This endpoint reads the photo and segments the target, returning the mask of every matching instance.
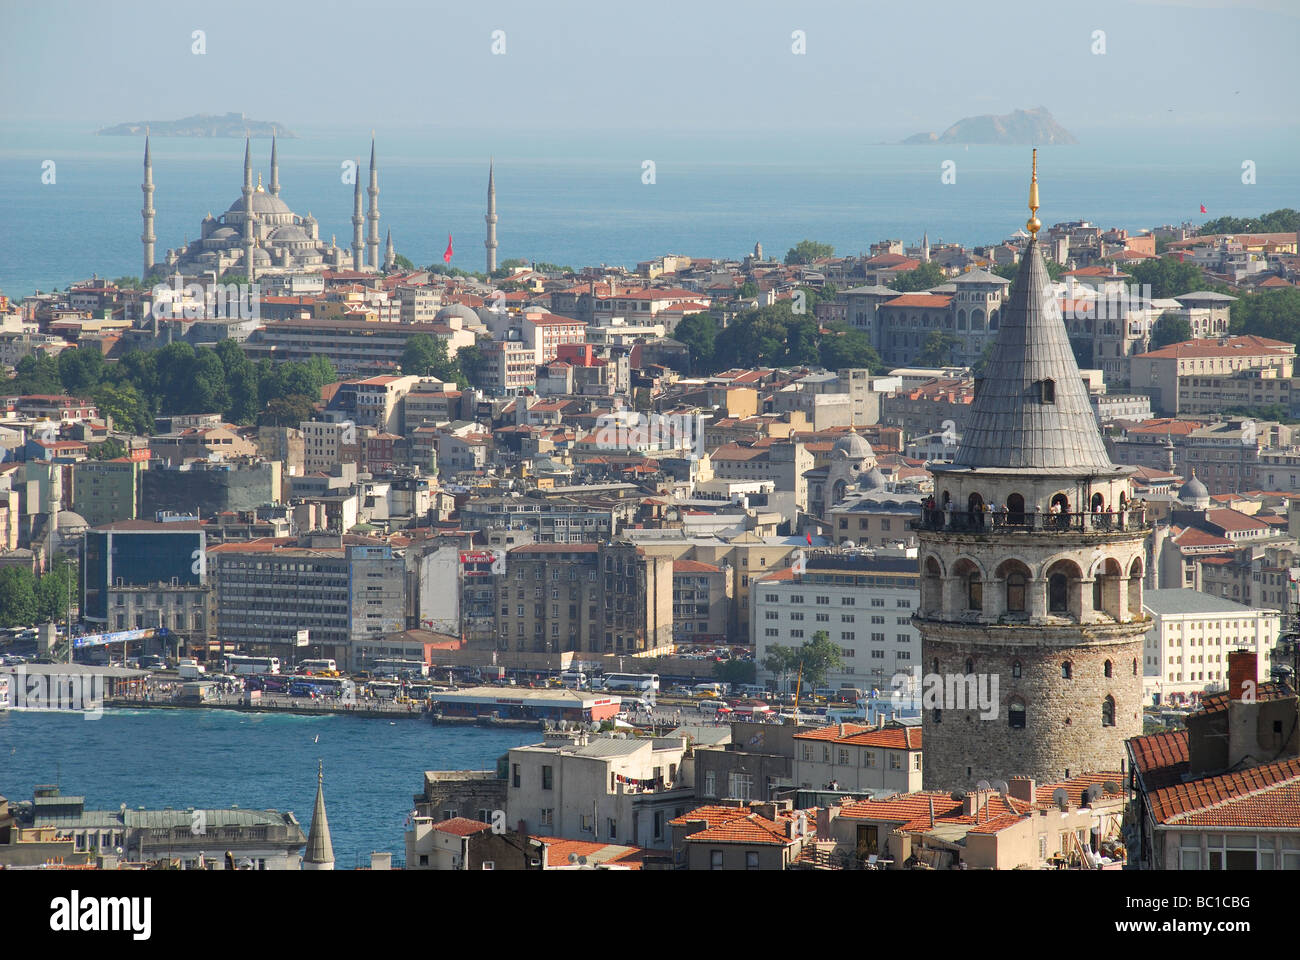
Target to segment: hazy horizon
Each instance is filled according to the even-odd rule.
[[[7,91],[0,121],[76,123],[91,131],[118,123],[237,112],[290,127],[428,128],[449,132],[592,132],[786,134],[793,138],[830,131],[869,131],[886,141],[943,129],[964,117],[1043,106],[1070,132],[1267,131],[1296,126],[1299,115],[1289,84],[1256,82],[1263,65],[1292,66],[1300,34],[1300,4],[1263,0],[1243,6],[1208,0],[1103,0],[1082,10],[1014,0],[993,8],[954,2],[917,6],[856,7],[824,2],[797,6],[769,1],[707,6],[670,0],[650,8],[612,7],[587,0],[550,7],[508,1],[488,6],[384,0],[360,6],[335,2],[268,5],[232,0],[217,9],[202,3],[143,0],[127,8],[69,0],[0,9],[0,30],[9,40],[0,75]],[[805,31],[806,54],[792,54],[793,31]],[[205,54],[192,53],[194,30],[204,30]],[[495,30],[504,31],[505,54],[491,53]],[[1105,31],[1105,54],[1094,54],[1097,30]]]

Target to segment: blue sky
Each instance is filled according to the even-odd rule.
[[[941,129],[964,116],[1044,105],[1070,130],[1215,131],[1297,125],[1294,84],[1300,25],[1296,0],[1106,0],[1085,4],[1006,2],[885,3],[874,0],[583,2],[285,2],[142,0],[128,4],[75,0],[17,3],[0,6],[0,34],[6,41],[0,64],[0,121],[85,124],[88,129],[118,122],[233,111],[297,126],[406,127],[483,133],[498,128],[599,136],[597,131],[785,133],[792,138],[866,122],[890,137]],[[792,32],[805,31],[806,54],[792,54]],[[505,31],[505,55],[491,53],[494,30]],[[206,54],[192,54],[194,30],[205,31]],[[1097,30],[1105,31],[1105,55],[1093,54]]]

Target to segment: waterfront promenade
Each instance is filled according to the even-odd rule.
[[[246,702],[243,694],[238,692],[222,693],[200,701],[194,698],[182,698],[178,692],[164,690],[142,695],[110,698],[105,701],[105,706],[111,708],[224,709],[248,712],[276,712],[315,715],[348,715],[372,718],[405,719],[420,719],[424,714],[424,704],[411,701],[399,702],[360,697],[351,703],[329,698],[294,697],[280,694],[265,694],[250,703]]]

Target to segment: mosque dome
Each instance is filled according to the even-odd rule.
[[[832,457],[840,457],[851,460],[859,460],[873,457],[873,452],[869,443],[854,430],[835,441],[832,449]]]
[[[289,225],[275,229],[269,236],[270,241],[309,241],[310,238],[302,228],[294,225]]]
[[[237,231],[232,227],[220,227],[212,232],[208,239],[218,240],[221,239],[231,239],[238,236]]]
[[[479,323],[480,319],[476,311],[467,305],[459,303],[453,303],[441,308],[435,316],[434,322],[444,323],[453,318],[458,318],[467,323]]]
[[[1208,502],[1210,496],[1208,489],[1203,482],[1198,479],[1193,469],[1191,478],[1179,489],[1178,498],[1181,502],[1192,504],[1199,502]]]
[[[887,481],[877,466],[873,466],[869,471],[861,475],[859,482],[859,489],[864,492],[869,491],[883,491],[887,489]]]
[[[292,212],[285,202],[277,197],[265,192],[254,192],[251,199],[253,212],[260,215],[273,214],[280,214],[291,215]],[[228,207],[227,213],[245,213],[245,202],[242,196]]]

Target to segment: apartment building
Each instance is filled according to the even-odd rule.
[[[651,849],[668,849],[671,841],[670,821],[690,808],[694,797],[693,769],[687,758],[687,740],[684,736],[628,739],[580,734],[549,734],[544,742],[510,750],[506,808],[507,821],[524,832],[573,839],[599,840]]]
[[[505,572],[497,581],[499,612],[497,627],[498,649],[538,652],[584,651],[632,655],[668,652],[673,638],[673,567],[670,557],[647,555],[643,549],[625,541],[577,544],[528,544],[508,551]]]
[[[381,635],[397,633],[405,628],[405,563],[387,544],[352,536],[321,536],[301,538],[264,539],[218,545],[209,549],[209,570],[215,588],[218,637],[227,644],[243,644],[280,655],[294,649],[299,630],[307,630],[309,647],[316,655],[331,657],[352,669],[354,644]]]
[[[1188,589],[1145,590],[1142,607],[1153,619],[1144,641],[1144,697],[1156,705],[1198,703],[1204,695],[1227,689],[1229,653],[1245,649],[1255,657],[1257,683],[1269,679],[1270,655],[1279,635],[1281,615],[1278,611],[1253,608],[1228,599]]]
[[[1205,413],[1220,413],[1232,406],[1284,402],[1288,407],[1296,350],[1295,344],[1256,336],[1226,336],[1215,339],[1203,339],[1174,344],[1130,358],[1130,382],[1132,391],[1151,395],[1153,409],[1161,416],[1194,415]]]
[[[817,553],[807,558],[803,573],[787,567],[756,579],[751,594],[750,634],[760,683],[767,680],[792,688],[795,678],[772,675],[761,666],[772,646],[799,647],[823,631],[840,649],[841,667],[827,672],[826,686],[872,687],[889,691],[894,674],[907,674],[920,663],[921,643],[911,618],[920,598],[916,547],[895,550]]]
[[[843,723],[797,733],[794,737],[793,777],[795,785],[805,789],[836,789],[852,792],[876,791],[883,796],[920,790],[922,782],[922,731],[919,722],[908,724],[894,722],[879,728]]]

